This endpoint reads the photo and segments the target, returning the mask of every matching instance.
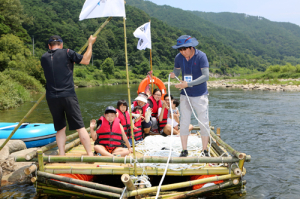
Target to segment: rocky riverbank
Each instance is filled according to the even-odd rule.
[[[211,88],[221,88],[236,89],[253,90],[272,91],[291,91],[296,92],[300,91],[300,86],[298,85],[294,85],[293,82],[295,81],[299,81],[300,83],[300,79],[282,79],[278,81],[283,82],[289,82],[286,84],[265,84],[253,83],[249,83],[246,81],[244,81],[248,83],[244,84],[240,84],[241,80],[231,79],[227,79],[222,80],[208,81],[207,86],[208,84],[208,89]],[[171,81],[171,85],[173,85],[178,84]],[[169,84],[167,83],[169,82],[164,82],[165,85]]]
[[[273,91],[300,91],[300,86],[296,85],[286,84],[260,84],[256,83],[242,84],[238,84],[237,81],[239,80],[235,80],[229,79],[231,80],[227,80],[209,81],[208,84],[208,88],[237,88],[247,90],[254,90]],[[296,81],[298,80],[294,80],[292,81]],[[286,80],[281,80],[284,81]]]
[[[33,148],[27,149],[25,144],[23,141],[19,140],[10,140],[4,147],[0,152],[0,182],[1,182],[0,186],[21,182],[22,183],[30,183],[31,176],[24,173],[25,168],[26,168],[33,164],[33,162],[15,162],[14,159],[17,156],[24,155],[32,151],[37,149],[38,148]],[[2,139],[0,141],[0,146],[6,140]]]

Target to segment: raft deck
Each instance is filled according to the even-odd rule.
[[[144,166],[143,163],[152,163],[161,164],[167,162],[168,157],[146,156],[140,152],[136,152],[136,162],[133,153],[125,157],[117,157],[97,156],[91,157],[87,156],[84,147],[78,141],[79,138],[70,144],[79,144],[70,148],[66,153],[66,156],[46,155],[40,149],[38,152],[38,162],[39,168],[37,174],[37,178],[33,177],[38,194],[43,195],[71,195],[79,197],[92,198],[125,198],[133,196],[148,198],[155,196],[161,176],[164,174],[165,169],[151,166]],[[193,164],[187,168],[179,169],[168,169],[164,183],[160,189],[160,196],[163,198],[183,198],[201,195],[211,191],[216,191],[235,186],[242,190],[246,182],[241,178],[247,173],[243,163],[250,161],[251,157],[237,151],[233,149],[223,141],[211,130],[212,139],[209,146],[211,157],[187,157],[183,158],[175,157],[171,157],[170,164]],[[145,185],[133,185],[134,178],[129,176],[136,176],[147,175],[153,187],[145,187]],[[204,183],[212,183],[219,180],[221,183],[207,187],[203,187],[199,189],[193,190],[191,188]],[[73,179],[56,175],[57,174],[72,174],[77,175],[77,179]],[[85,175],[94,176],[93,182],[87,182],[83,181]],[[196,138],[200,134],[191,134]],[[91,138],[91,145],[94,146],[94,142]],[[24,157],[20,157],[19,161],[24,160]],[[190,176],[199,176],[193,178]]]

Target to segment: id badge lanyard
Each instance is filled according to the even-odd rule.
[[[184,81],[186,81],[188,83],[193,81],[193,75],[192,77],[193,67],[193,62],[194,56],[191,61],[192,62],[191,67],[191,73],[189,74],[190,73],[186,73],[185,66],[185,62],[183,57],[183,61],[184,71],[183,69],[184,73]]]

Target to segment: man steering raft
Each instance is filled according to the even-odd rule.
[[[177,40],[177,44],[171,47],[180,51],[175,58],[175,63],[173,72],[170,73],[170,77],[173,78],[179,75],[182,70],[182,79],[179,84],[175,85],[175,87],[181,89],[180,104],[180,109],[181,113],[180,122],[180,134],[182,145],[182,151],[179,157],[188,157],[187,144],[189,133],[189,125],[191,121],[192,107],[196,112],[199,120],[199,124],[201,131],[202,146],[205,156],[209,156],[207,149],[207,145],[209,140],[209,129],[208,106],[208,96],[207,84],[206,82],[209,78],[209,65],[208,60],[206,54],[199,50],[194,47],[198,45],[198,41],[190,36],[186,35],[181,35]],[[189,104],[188,97],[190,101],[192,106],[191,108]],[[186,89],[187,97],[186,95],[183,89]]]
[[[50,37],[48,43],[49,51],[44,54],[41,59],[41,64],[43,68],[46,81],[46,97],[49,108],[52,115],[55,129],[57,132],[56,139],[59,150],[59,155],[65,155],[65,148],[66,136],[65,132],[66,128],[66,123],[65,114],[68,120],[69,130],[76,130],[79,134],[80,140],[89,156],[93,156],[91,148],[90,139],[83,122],[80,109],[74,87],[73,75],[74,63],[89,65],[92,54],[92,47],[97,37],[90,36],[88,41],[89,45],[83,56],[69,49],[63,49],[63,39],[59,36],[55,35]]]

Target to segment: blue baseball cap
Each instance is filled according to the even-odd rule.
[[[184,35],[180,36],[177,40],[177,44],[171,47],[175,49],[176,49],[184,47],[194,47],[198,45],[199,43],[196,38],[192,38],[191,36],[187,35]]]

